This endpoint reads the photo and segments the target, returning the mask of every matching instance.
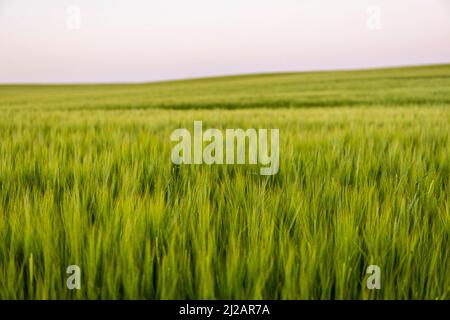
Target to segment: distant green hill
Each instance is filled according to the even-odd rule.
[[[174,109],[195,108],[249,108],[264,107],[273,108],[284,107],[359,106],[372,105],[385,106],[408,105],[435,105],[450,104],[450,64],[430,66],[349,71],[289,73],[235,76],[140,84],[88,85],[0,85],[0,108],[99,109],[121,109],[170,108]]]

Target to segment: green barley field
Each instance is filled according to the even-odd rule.
[[[450,65],[358,71],[253,75],[143,84],[103,85],[0,85],[0,299],[450,299]],[[280,132],[280,172],[273,176],[260,176],[258,165],[173,165],[169,157],[174,143],[170,141],[170,133],[181,126],[192,130],[193,120],[202,120],[204,128],[278,128]],[[81,290],[69,290],[66,286],[68,265],[78,265],[81,269]],[[381,270],[381,290],[366,289],[368,265],[378,265]]]

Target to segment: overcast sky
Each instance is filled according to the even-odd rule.
[[[221,0],[0,0],[0,83],[41,82],[133,82],[188,78],[201,76],[269,72],[359,68],[440,63],[450,62],[450,0]]]

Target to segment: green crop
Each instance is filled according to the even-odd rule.
[[[450,299],[450,66],[362,71],[245,76],[133,85],[0,86],[0,299],[393,299]],[[207,128],[278,128],[280,133],[280,171],[275,176],[261,176],[255,165],[173,165],[170,160],[172,131],[180,127],[191,128],[194,120],[201,120]],[[373,264],[381,267],[381,290],[368,290],[366,268]],[[81,269],[81,290],[68,290],[66,267],[77,264]]]

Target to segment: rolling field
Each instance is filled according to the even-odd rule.
[[[148,84],[35,86],[29,85],[0,85],[0,299],[401,299],[450,299],[450,65],[423,67],[342,72],[300,73],[228,77]],[[192,130],[193,120],[202,120],[205,128],[278,128],[280,132],[280,172],[273,176],[261,176],[256,165],[173,165],[169,157],[174,143],[170,141],[171,131],[182,127]],[[367,290],[366,285],[366,267],[377,264],[381,269],[381,290]],[[77,264],[81,269],[81,290],[67,290],[66,267]]]

